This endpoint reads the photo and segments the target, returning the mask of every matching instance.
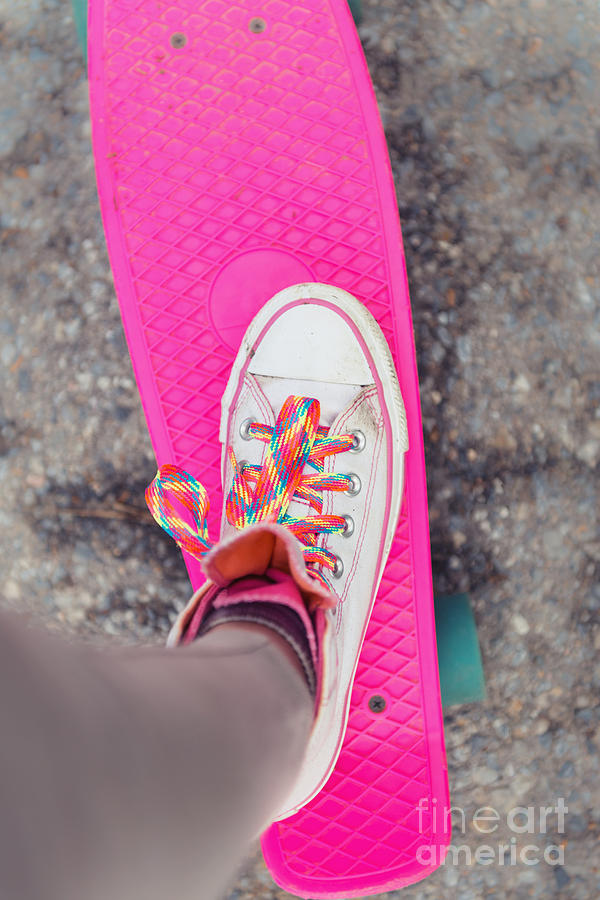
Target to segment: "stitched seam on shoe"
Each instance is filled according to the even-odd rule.
[[[379,419],[376,443],[371,459],[371,465],[367,490],[367,495],[364,506],[365,512],[360,537],[356,545],[352,563],[345,581],[343,590],[339,597],[340,604],[343,606],[351,587],[351,583],[357,570],[360,553],[367,534],[367,523],[369,516],[370,499],[374,490],[375,481],[374,477],[383,445],[384,436],[381,432],[381,427],[383,420],[383,415],[376,417]],[[348,419],[358,411],[360,405],[367,401],[369,408],[373,408],[371,400],[377,395],[377,387],[373,386],[360,394],[355,400],[349,409],[339,421],[336,430],[343,432]],[[342,614],[336,621],[336,633],[340,633]]]
[[[276,417],[256,378],[252,374],[247,372],[245,376],[245,382],[248,386],[251,394],[253,398],[261,409],[261,412],[264,418],[265,424],[270,425],[274,425]]]
[[[340,600],[343,604],[348,594],[350,589],[350,584],[357,570],[359,557],[366,538],[368,528],[367,527],[372,503],[371,503],[375,488],[376,474],[383,444],[383,435],[378,431],[375,449],[372,456],[372,463],[369,478],[369,484],[367,490],[367,496],[365,502],[365,511],[363,525],[353,558],[353,562],[350,569]],[[383,540],[383,533],[379,538]]]

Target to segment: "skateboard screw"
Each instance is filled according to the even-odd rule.
[[[376,713],[380,713],[384,710],[386,706],[386,702],[384,698],[380,695],[372,695],[369,700],[369,707],[371,711]]]
[[[259,17],[251,19],[249,26],[249,30],[253,33],[257,34],[261,33],[265,31],[267,26],[265,20]]]
[[[175,33],[171,35],[170,41],[171,45],[174,49],[180,49],[184,47],[187,43],[187,37],[182,33]]]

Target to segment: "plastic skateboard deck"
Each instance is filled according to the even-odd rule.
[[[220,399],[240,338],[256,310],[281,288],[303,281],[328,282],[347,289],[366,304],[378,320],[394,353],[407,414],[410,439],[402,513],[360,658],[345,741],[336,768],[324,790],[294,817],[272,825],[261,838],[265,859],[277,883],[293,893],[314,898],[360,896],[400,887],[425,877],[440,864],[450,837],[443,810],[449,807],[435,641],[423,445],[412,322],[396,201],[387,150],[365,58],[345,0],[91,0],[88,50],[94,149],[101,206],[114,277],[134,368],[158,462],[175,462],[202,480],[211,495],[211,533],[217,535],[221,502],[219,429]],[[198,563],[185,559],[194,588],[202,581]]]

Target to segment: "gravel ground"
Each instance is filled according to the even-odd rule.
[[[557,897],[594,900],[600,895],[599,669],[600,607],[597,474],[600,457],[599,262],[600,14],[596,0],[369,0],[360,31],[380,102],[396,179],[412,292],[426,439],[435,584],[438,593],[468,589],[474,601],[488,684],[488,702],[454,709],[445,717],[452,801],[467,813],[465,835],[458,817],[454,845],[492,845],[496,859],[489,865],[446,864],[427,881],[401,892],[403,900]],[[161,641],[188,585],[178,554],[144,515],[142,492],[155,466],[125,347],[98,212],[90,147],[85,73],[67,0],[0,0],[0,373],[0,473],[3,489],[0,528],[3,603],[91,641]],[[228,900],[284,900],[255,851],[237,881]],[[506,815],[516,806],[554,806],[561,797],[568,807],[563,833],[552,815],[544,834],[537,815],[532,834],[511,831]],[[498,862],[499,842],[560,847],[560,865]],[[471,820],[476,809],[487,804],[498,810],[501,825],[493,835],[478,834]]]

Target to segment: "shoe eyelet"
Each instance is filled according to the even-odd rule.
[[[248,460],[244,459],[242,460],[238,460],[237,465],[238,463],[238,468],[241,473],[243,473],[244,468],[248,466],[249,464]]]
[[[366,440],[365,436],[363,432],[359,430],[354,430],[349,433],[353,435],[354,441],[353,445],[348,452],[354,453],[358,453],[363,451],[366,445]]]
[[[239,432],[240,436],[243,440],[248,441],[252,440],[252,436],[250,433],[250,427],[253,423],[253,420],[251,418],[247,418],[240,424],[239,428]]]
[[[353,534],[355,526],[354,521],[352,517],[348,515],[342,515],[345,522],[345,526],[343,531],[341,533],[344,538],[349,538]]]
[[[338,579],[342,577],[344,571],[344,567],[343,562],[340,558],[336,556],[335,559],[335,565],[332,574],[333,578]]]
[[[346,496],[354,496],[358,495],[361,489],[361,481],[358,475],[354,473],[348,473],[348,477],[352,480],[352,486],[345,491]]]

